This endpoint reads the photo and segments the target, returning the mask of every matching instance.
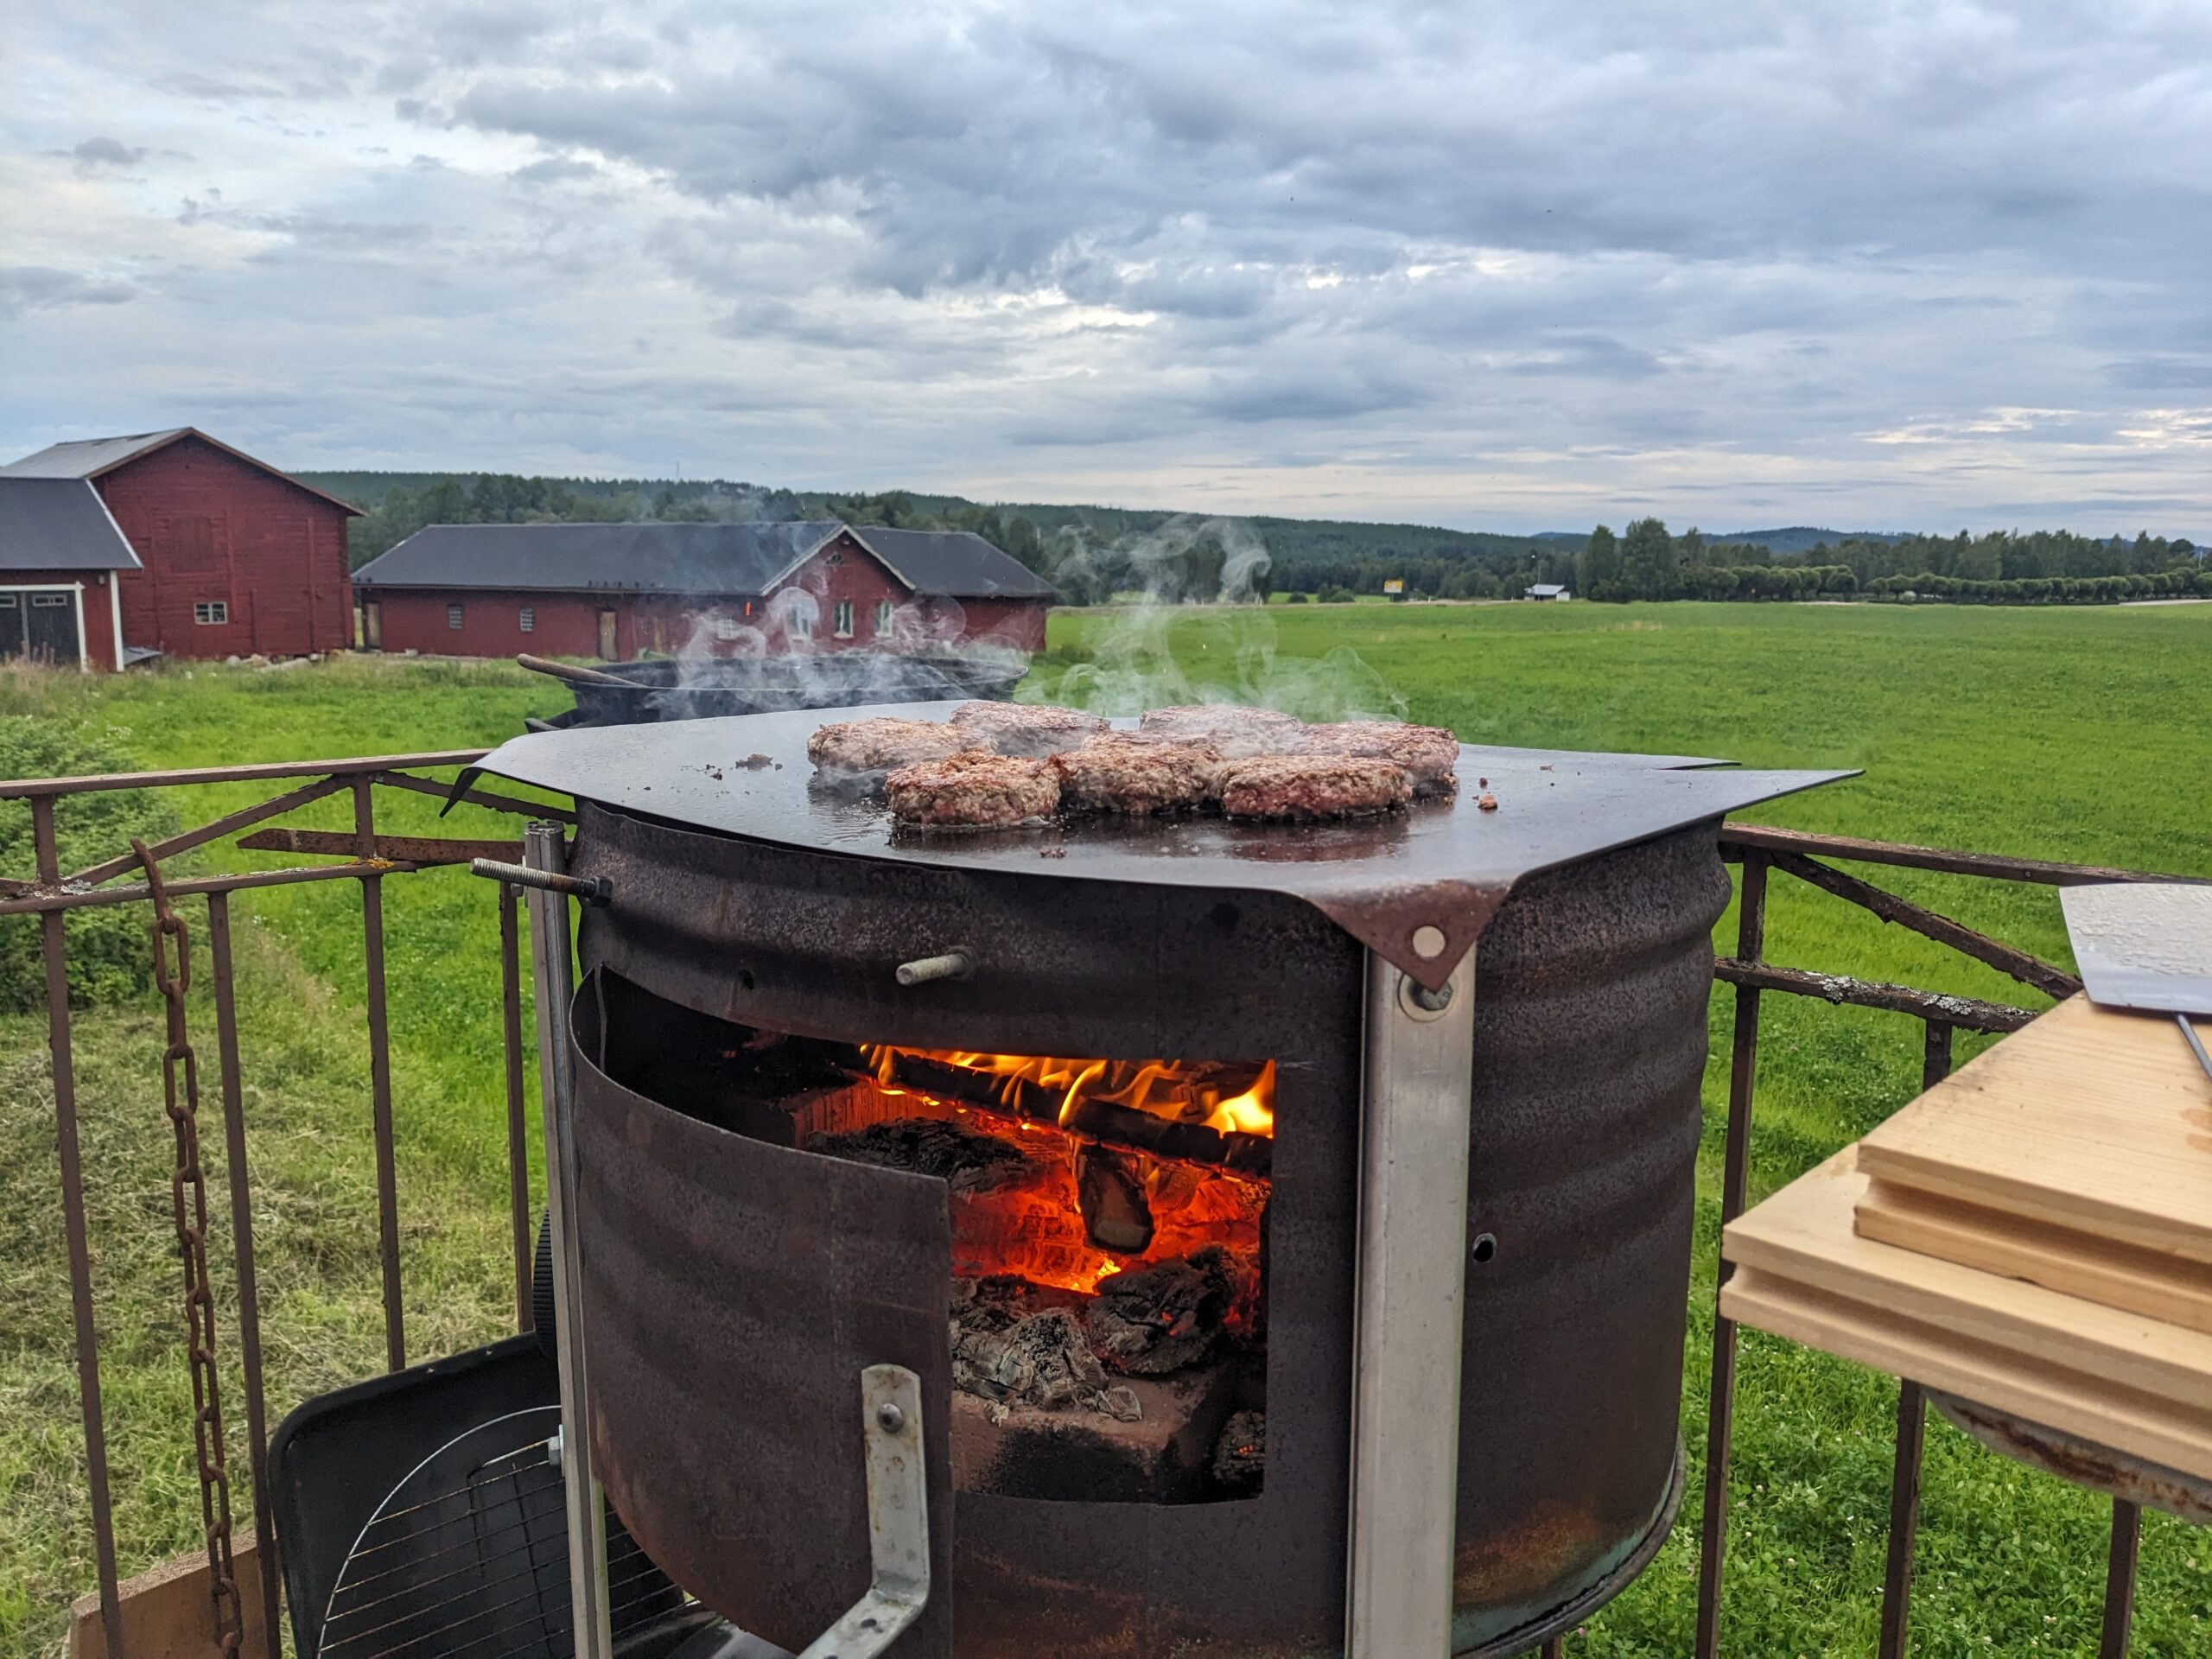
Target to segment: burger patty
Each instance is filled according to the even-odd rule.
[[[1059,779],[1050,761],[969,750],[942,759],[920,761],[893,771],[886,779],[886,792],[893,816],[900,823],[924,826],[994,827],[1016,824],[1052,813],[1059,804]]]
[[[1226,760],[1305,752],[1307,727],[1295,717],[1271,710],[1227,705],[1195,705],[1164,708],[1146,711],[1140,719],[1140,731],[1155,735],[1200,741],[1212,744]]]
[[[1361,756],[1323,754],[1264,756],[1231,764],[1227,769],[1222,796],[1223,810],[1231,817],[1270,820],[1313,820],[1379,812],[1404,804],[1412,796],[1412,785],[1404,770],[1390,761]]]
[[[850,774],[877,772],[920,761],[942,758],[960,751],[970,740],[958,729],[942,724],[893,718],[876,718],[827,724],[817,729],[808,741],[808,758],[818,769]]]
[[[1455,768],[1460,754],[1458,739],[1449,729],[1386,721],[1353,721],[1308,728],[1309,752],[1387,760],[1404,770],[1417,793],[1446,792],[1457,787]]]
[[[1089,738],[1109,729],[1108,721],[1098,716],[1052,705],[1026,705],[977,700],[962,704],[951,715],[952,724],[969,734],[969,741],[1007,755],[1041,757],[1078,747]]]
[[[1078,748],[1054,756],[1052,764],[1058,777],[1063,804],[1075,809],[1135,815],[1196,807],[1217,798],[1224,765],[1220,752],[1209,744],[1141,733],[1109,732],[1094,737]]]

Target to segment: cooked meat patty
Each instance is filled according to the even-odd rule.
[[[1055,706],[979,701],[964,703],[953,712],[951,723],[969,734],[976,747],[988,747],[1001,754],[1040,757],[1078,747],[1090,737],[1109,729],[1108,721],[1099,716]]]
[[[1449,729],[1386,721],[1353,721],[1308,728],[1309,752],[1359,756],[1389,760],[1402,767],[1418,793],[1442,792],[1456,788],[1455,766],[1459,755],[1459,741]]]
[[[1379,812],[1403,804],[1412,797],[1412,785],[1403,769],[1389,761],[1359,756],[1326,754],[1256,757],[1229,766],[1222,795],[1224,810],[1232,817],[1279,820],[1312,820]]]
[[[1209,744],[1149,734],[1109,732],[1095,736],[1079,748],[1054,756],[1052,763],[1059,778],[1062,803],[1071,808],[1134,815],[1195,807],[1217,798],[1224,764],[1219,751]]]
[[[808,741],[808,757],[818,769],[855,774],[881,772],[923,760],[942,758],[962,750],[970,740],[962,730],[942,724],[891,718],[876,718],[827,724],[817,729]]]
[[[1059,780],[1049,761],[969,750],[943,759],[921,761],[892,772],[886,779],[886,791],[893,817],[903,823],[943,827],[992,827],[1016,824],[1052,813],[1059,803]]]
[[[1294,717],[1274,711],[1230,705],[1193,705],[1152,709],[1141,715],[1140,729],[1147,734],[1209,741],[1227,760],[1268,754],[1304,753],[1307,727]]]

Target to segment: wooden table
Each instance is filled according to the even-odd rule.
[[[2138,1504],[2145,1502],[2200,1521],[2212,1515],[2212,1090],[2171,1020],[2105,1011],[2076,996],[1977,1057],[1867,1137],[1742,1215],[1724,1230],[1722,1315],[1899,1376],[1916,1427],[1921,1388],[1969,1403],[1963,1421],[1987,1443],[2115,1496],[2113,1572],[2108,1576],[2105,1654],[2125,1653]]]

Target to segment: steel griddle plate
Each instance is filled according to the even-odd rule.
[[[1213,816],[1122,822],[1089,818],[1020,830],[959,832],[895,829],[882,802],[817,783],[805,753],[807,739],[828,718],[895,717],[943,721],[958,704],[948,702],[785,712],[664,724],[535,733],[508,741],[462,777],[480,771],[690,827],[808,850],[940,867],[1130,883],[1277,891],[1307,900],[1376,953],[1432,988],[1441,985],[1516,883],[1525,876],[1850,775],[1850,771],[1745,771],[1708,759],[1462,746],[1459,793],[1379,818],[1306,825],[1240,823]],[[1426,925],[1443,932],[1444,949],[1425,958],[1414,950],[1414,932]],[[1498,810],[1478,810],[1477,779],[1487,778]],[[741,764],[756,753],[772,763],[755,769]]]

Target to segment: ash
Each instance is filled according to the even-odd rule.
[[[947,1121],[916,1117],[880,1122],[854,1131],[817,1134],[808,1139],[809,1150],[862,1164],[903,1170],[944,1179],[954,1193],[984,1192],[1018,1183],[1030,1175],[1030,1160],[1018,1147],[998,1137],[973,1132]]]
[[[1135,1394],[1125,1385],[1110,1384],[1074,1310],[1059,1306],[1026,1314],[1020,1311],[1020,1281],[957,1281],[949,1325],[955,1388],[988,1401],[993,1421],[1003,1421],[1015,1404],[1050,1410],[1074,1408],[1092,1411],[1124,1421],[1138,1421],[1141,1410]]]

